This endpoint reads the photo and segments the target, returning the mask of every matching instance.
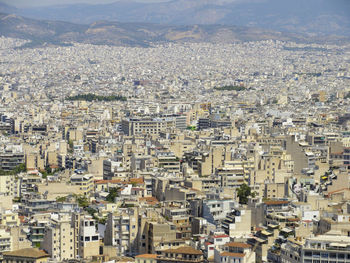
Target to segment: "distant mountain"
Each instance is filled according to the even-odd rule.
[[[242,41],[273,40],[294,41],[299,42],[322,41],[325,39],[319,38],[311,38],[307,36],[248,27],[243,27],[219,25],[206,25],[176,26],[145,23],[125,23],[102,21],[95,22],[88,25],[84,24],[76,24],[67,22],[31,19],[11,14],[0,14],[0,35],[4,36],[31,40],[31,43],[27,44],[28,47],[47,45],[66,45],[73,42],[107,45],[138,46],[149,46],[154,43],[175,42],[201,42],[224,43],[230,43]],[[332,38],[332,41],[341,41],[347,39],[341,38]]]
[[[19,11],[17,9],[6,4],[0,2],[0,13],[14,13]]]
[[[210,24],[216,24],[246,26],[252,26],[267,29],[287,32],[350,36],[350,0],[214,0],[174,0],[162,3],[137,3],[130,0],[124,0],[110,4],[88,5],[84,4],[53,6],[18,10],[17,14],[34,18],[58,20],[88,24],[98,20],[103,20],[123,22],[154,23],[177,25]]]

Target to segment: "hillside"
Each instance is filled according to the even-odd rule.
[[[0,15],[0,35],[8,37],[27,39],[33,41],[27,47],[51,44],[60,45],[67,44],[72,42],[96,44],[101,45],[142,46],[149,46],[156,43],[173,42],[200,42],[223,43],[230,43],[244,41],[277,40],[303,42],[314,41],[323,41],[326,39],[320,38],[310,38],[309,36],[286,33],[250,27],[244,27],[220,25],[199,25],[185,26],[165,25],[146,23],[127,23],[100,21],[89,24],[76,24],[67,22],[43,20],[37,20],[23,17],[16,15],[4,13]],[[340,41],[345,40],[345,38],[332,38],[332,41]]]
[[[17,9],[16,14],[29,17],[41,19],[59,20],[72,22],[89,24],[95,21],[102,20],[124,22],[151,23],[177,25],[210,24],[215,24],[245,26],[250,26],[272,30],[297,33],[309,33],[321,35],[335,35],[350,36],[350,0],[344,0],[232,0],[176,0],[160,3],[142,3],[129,0],[123,0],[108,4],[99,4],[95,5],[79,4]]]

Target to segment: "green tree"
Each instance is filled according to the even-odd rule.
[[[20,164],[14,168],[14,173],[17,174],[22,172],[26,172],[27,171],[25,163],[21,164]]]
[[[218,87],[214,87],[215,90],[224,91],[242,91],[246,89],[246,88],[242,86],[232,85],[227,85],[229,86]]]
[[[27,170],[26,171],[26,166],[23,162],[23,164],[20,164],[16,166],[13,170],[8,171],[4,171],[4,170],[0,168],[0,175],[16,175],[22,172],[26,172]]]
[[[79,206],[84,208],[89,206],[89,202],[86,196],[78,195],[80,196],[76,196],[76,201],[77,201]]]
[[[99,218],[98,221],[99,224],[106,224],[107,218],[105,217],[101,218]]]
[[[93,217],[95,218],[95,213],[97,213],[97,210],[93,208],[89,207],[88,207],[84,210],[86,211]]]
[[[119,95],[115,95],[103,96],[97,95],[90,93],[86,94],[82,94],[70,97],[68,97],[65,99],[72,101],[90,101],[88,102],[97,101],[107,101],[105,102],[114,101],[126,101],[127,99],[128,98]]]
[[[56,202],[65,202],[67,198],[68,197],[64,196],[62,197],[58,197],[56,198]]]
[[[106,198],[106,199],[108,202],[112,202],[112,203],[114,202],[116,197],[118,197],[119,193],[119,188],[110,188],[109,190],[109,194]]]
[[[250,196],[252,196],[252,192],[250,187],[246,184],[242,184],[238,189],[237,191],[237,195],[239,199],[239,203],[242,204],[247,204],[249,195]],[[254,194],[253,194],[254,196],[256,195]]]

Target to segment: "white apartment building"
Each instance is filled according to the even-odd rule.
[[[78,252],[80,257],[83,258],[90,258],[93,256],[99,255],[99,235],[97,231],[96,230],[96,221],[90,216],[84,215],[86,216],[81,217],[80,220],[79,234],[78,241],[79,245]]]

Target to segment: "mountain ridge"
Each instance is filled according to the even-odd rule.
[[[16,9],[16,14],[33,18],[59,20],[77,23],[89,24],[97,20],[103,20],[123,22],[132,22],[151,23],[171,25],[216,24],[246,26],[252,26],[277,31],[299,33],[312,33],[322,35],[335,35],[350,36],[350,1],[346,0],[277,0],[239,0],[233,1],[185,0],[173,0],[168,2],[154,3],[144,3],[129,1],[117,1],[113,3],[92,5],[86,4],[79,4],[28,8]]]
[[[147,23],[125,23],[105,21],[100,20],[90,24],[78,24],[62,21],[38,20],[24,17],[13,14],[0,13],[0,36],[24,39],[32,41],[24,46],[27,47],[35,47],[49,44],[58,45],[65,45],[76,42],[81,43],[100,45],[135,46],[147,47],[158,43],[177,42],[198,42],[221,43],[230,43],[246,41],[272,40],[276,40],[300,42],[314,42],[327,40],[327,38],[312,38],[308,35],[285,33],[251,27],[219,25],[166,25]],[[340,41],[349,41],[349,38],[334,37],[333,42]]]

